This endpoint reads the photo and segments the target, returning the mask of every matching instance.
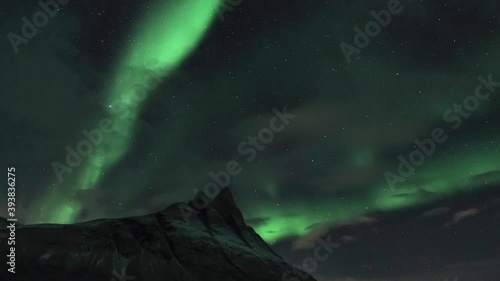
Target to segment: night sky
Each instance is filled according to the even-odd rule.
[[[460,279],[500,280],[500,190],[500,68],[499,1],[400,1],[399,10],[370,42],[346,59],[340,43],[355,47],[356,26],[363,30],[374,18],[370,11],[387,10],[389,1],[335,1],[193,0],[69,1],[29,39],[13,48],[8,34],[22,35],[23,16],[32,21],[34,14],[42,10],[36,0],[2,4],[0,55],[1,68],[0,145],[2,167],[16,166],[18,215],[24,223],[70,223],[105,217],[135,216],[155,212],[175,202],[186,202],[213,180],[210,174],[226,170],[227,162],[238,161],[241,172],[230,179],[230,186],[248,223],[284,258],[298,265],[313,252],[317,238],[330,236],[339,248],[311,274],[322,281],[392,280],[397,281]],[[73,168],[66,162],[68,148],[76,150],[89,133],[103,126],[103,122],[113,127]],[[267,144],[251,145],[249,139],[270,126],[270,120],[285,109],[292,116]],[[412,156],[422,163],[408,168]],[[6,204],[0,204],[0,216],[6,216]],[[6,194],[1,192],[0,199],[6,203]]]

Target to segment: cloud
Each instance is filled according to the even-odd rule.
[[[370,224],[378,222],[378,219],[377,219],[373,217],[365,216],[363,216],[359,218],[356,221],[356,223],[365,224]]]
[[[247,224],[255,228],[256,227],[258,227],[267,224],[267,222],[271,219],[268,217],[257,217],[248,219],[245,220]]]
[[[340,238],[343,243],[349,243],[357,241],[357,238],[353,236],[352,236],[347,235],[343,236]]]
[[[454,214],[452,221],[446,223],[444,227],[448,227],[450,226],[458,223],[466,218],[476,215],[480,213],[480,210],[476,208],[472,208],[462,211],[460,211]]]
[[[425,218],[439,216],[446,214],[450,211],[450,208],[448,207],[440,207],[438,208],[432,209],[423,213],[418,217],[421,218]]]
[[[471,178],[472,183],[477,184],[491,184],[500,183],[500,171],[496,170],[495,171],[491,171],[480,174],[475,176]]]
[[[320,237],[328,233],[330,229],[330,225],[324,224],[316,224],[308,227],[309,228],[311,228],[311,230],[307,235],[301,236],[294,241],[292,247],[291,251],[302,250],[308,250],[314,248],[317,244],[317,239],[322,238]]]

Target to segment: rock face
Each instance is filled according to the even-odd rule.
[[[315,281],[312,277],[291,267],[267,245],[253,229],[245,224],[243,217],[233,200],[231,192],[226,188],[199,214],[191,216],[188,223],[184,218],[179,208],[180,203],[174,204],[160,212],[140,217],[117,219],[103,219],[70,225],[29,225],[21,226],[16,229],[16,275],[7,272],[6,262],[0,265],[0,280],[8,280],[6,276],[18,281],[69,281],[123,281],[127,280],[142,281],[228,281],[233,280],[264,281]],[[7,244],[4,240],[0,245],[3,260],[7,251]]]

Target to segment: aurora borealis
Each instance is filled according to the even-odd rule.
[[[19,180],[19,215],[25,223],[69,223],[105,217],[136,216],[158,211],[174,202],[187,201],[210,180],[209,173],[223,170],[228,160],[240,161],[243,173],[232,178],[230,186],[246,219],[262,237],[283,255],[297,262],[308,254],[304,242],[364,221],[378,221],[385,230],[394,217],[416,217],[432,209],[447,209],[446,221],[459,212],[473,208],[486,214],[500,184],[500,143],[499,122],[500,88],[493,92],[456,129],[444,117],[446,111],[462,103],[475,92],[479,76],[500,80],[499,4],[493,1],[459,2],[400,1],[405,9],[348,64],[339,46],[340,42],[352,42],[356,26],[362,27],[373,19],[369,11],[387,8],[387,1],[364,2],[340,1],[304,2],[243,1],[220,20],[222,0],[114,1],[71,2],[51,19],[41,33],[20,48],[16,56],[6,38],[0,45],[4,89],[0,115],[2,126],[2,155],[8,165],[17,167]],[[97,129],[104,117],[112,120],[114,128],[92,152],[60,182],[51,164],[55,161],[64,163],[67,146],[74,147],[85,138],[81,131]],[[384,178],[385,171],[398,172],[399,156],[406,157],[417,148],[415,141],[429,139],[435,128],[442,128],[448,138],[393,191]],[[248,163],[238,151],[238,145],[267,125],[273,109],[286,107],[297,117]],[[2,34],[21,29],[20,19],[37,11],[37,5],[23,0],[23,5],[8,4],[2,16]],[[487,257],[478,255],[462,262],[449,256],[435,263],[440,266],[499,258],[493,254]],[[328,281],[355,276],[325,267],[319,273]],[[395,243],[440,230],[426,221],[412,238],[394,238]],[[367,270],[356,277],[372,281],[392,274]],[[155,84],[144,91],[144,78],[153,74],[161,77]],[[488,225],[479,219],[474,227],[487,234]],[[436,252],[446,252],[449,248],[435,244]],[[0,216],[4,216],[4,205],[0,205]],[[344,254],[355,259],[355,252]]]
[[[105,97],[109,102],[107,113],[109,117],[113,122],[113,131],[105,135],[103,143],[97,146],[83,165],[71,185],[73,189],[94,189],[108,169],[123,157],[127,151],[130,144],[130,136],[133,132],[136,119],[142,103],[148,97],[148,86],[144,85],[144,78],[150,72],[161,72],[165,74],[173,71],[192,50],[203,36],[213,17],[217,15],[219,0],[199,1],[193,1],[155,3],[152,8],[153,12],[148,14],[145,19],[138,24],[138,28],[131,37],[131,44],[120,59],[108,92]],[[82,208],[77,202],[72,202],[57,204],[48,216],[37,220],[59,223],[70,223],[74,222]],[[59,196],[51,193],[48,200],[52,201]]]

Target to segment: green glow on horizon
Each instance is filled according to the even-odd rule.
[[[251,218],[265,217],[269,219],[266,223],[255,227],[256,232],[267,242],[308,234],[311,230],[310,226],[316,224],[320,225],[331,226],[352,222],[361,217],[376,211],[390,211],[425,204],[453,194],[457,192],[468,191],[483,187],[487,182],[472,181],[473,178],[489,172],[500,170],[500,150],[493,145],[487,146],[495,142],[491,140],[477,146],[485,148],[484,150],[461,151],[459,157],[452,157],[452,151],[460,151],[457,147],[452,147],[439,152],[442,157],[428,158],[424,165],[415,169],[415,175],[400,185],[395,191],[391,191],[381,174],[381,181],[376,185],[372,187],[373,191],[368,193],[361,198],[356,198],[352,201],[344,201],[336,199],[319,200],[314,210],[314,204],[298,202],[277,208],[265,206],[259,209],[245,210],[246,217]],[[500,184],[500,176],[496,175],[488,179],[490,184]]]

